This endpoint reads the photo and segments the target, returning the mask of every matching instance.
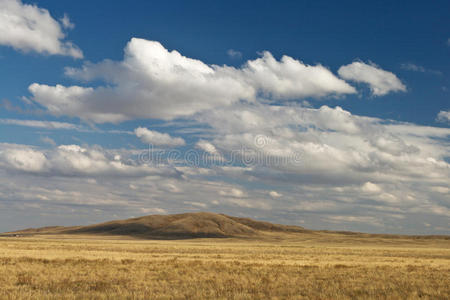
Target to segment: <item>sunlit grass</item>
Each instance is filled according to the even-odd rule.
[[[413,299],[417,298],[446,299],[450,298],[450,240],[415,240],[364,239],[324,235],[322,236],[260,241],[232,239],[206,239],[175,241],[153,241],[105,238],[100,240],[84,237],[66,239],[62,236],[42,237],[0,238],[0,298],[16,299],[21,298],[37,299],[42,298],[50,299],[54,298],[75,299],[95,298],[104,299],[131,298],[196,299],[202,298],[217,299],[272,299],[299,298],[328,299]]]

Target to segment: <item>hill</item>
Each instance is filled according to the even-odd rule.
[[[196,213],[188,213],[168,215],[152,215],[123,220],[118,220],[87,226],[79,226],[67,227],[59,226],[27,229],[11,233],[16,235],[51,234],[90,234],[113,235],[132,236],[146,238],[173,239],[214,237],[218,238],[223,237],[256,237],[268,233],[299,233],[309,231],[299,226],[293,226],[274,224],[268,222],[258,221],[248,218],[242,218],[207,212],[200,212]]]

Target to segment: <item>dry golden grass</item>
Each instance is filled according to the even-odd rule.
[[[280,239],[278,235],[269,235],[263,240],[239,239],[202,239],[175,241],[163,241],[128,239],[113,237],[66,236],[0,237],[0,298],[11,299],[179,299],[346,299],[450,299],[450,240],[440,239],[387,239],[380,237],[363,238],[329,233],[289,234]]]

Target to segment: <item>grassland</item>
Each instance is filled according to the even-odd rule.
[[[450,239],[417,239],[350,236],[330,233],[286,234],[281,239],[279,234],[268,236],[264,239],[231,239],[147,240],[114,237],[70,236],[59,235],[0,238],[0,299],[176,299],[338,299],[450,299]]]

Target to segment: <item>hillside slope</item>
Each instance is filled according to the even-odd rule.
[[[189,213],[169,215],[152,215],[124,220],[118,220],[87,226],[61,227],[63,226],[28,229],[16,232],[14,234],[91,234],[114,235],[125,235],[152,238],[184,238],[207,237],[255,237],[264,233],[273,232],[298,233],[308,231],[303,228],[298,226],[288,226],[253,220],[248,218],[231,217],[226,215],[206,212],[200,212],[198,213]]]

